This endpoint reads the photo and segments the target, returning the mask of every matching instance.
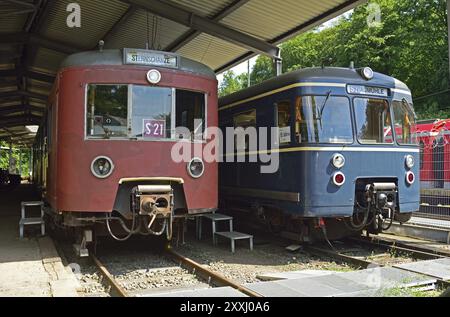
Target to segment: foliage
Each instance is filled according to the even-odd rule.
[[[4,169],[8,170],[9,164],[9,150],[3,148],[9,148],[9,144],[4,141],[0,141],[0,145],[3,149],[0,150],[0,169]],[[29,175],[30,163],[30,150],[28,149],[22,151],[21,159],[22,165],[22,176],[28,177],[27,176]],[[12,156],[15,158],[16,162],[17,171],[16,171],[18,174],[19,165],[19,161],[20,155],[18,149],[16,149],[13,145],[13,149]]]
[[[281,45],[283,62],[283,71],[288,72],[301,68],[325,65],[326,66],[348,67],[352,61],[356,67],[369,66],[376,71],[390,75],[406,83],[413,92],[414,98],[449,89],[449,73],[446,0],[375,0],[356,8],[351,15],[341,17],[334,25],[321,29],[317,28],[294,38]],[[419,118],[450,117],[449,94],[444,94],[422,99],[415,105]],[[259,56],[251,74],[252,84],[256,84],[275,76],[274,68],[270,59],[264,56]],[[381,22],[374,25],[368,25],[369,7],[375,3],[381,7]],[[225,80],[221,87],[221,96],[246,86],[237,79],[230,88]],[[240,76],[234,76],[235,80]]]

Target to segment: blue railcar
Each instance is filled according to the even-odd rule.
[[[388,228],[394,219],[406,223],[414,212],[419,210],[419,148],[416,141],[414,113],[411,92],[405,84],[391,77],[374,72],[368,67],[360,69],[327,67],[304,69],[286,74],[220,99],[219,104],[219,121],[222,132],[229,128],[256,128],[259,138],[264,137],[258,129],[264,127],[278,127],[275,137],[278,148],[268,150],[253,147],[247,133],[234,135],[234,151],[227,150],[224,154],[224,162],[220,164],[220,201],[223,208],[254,212],[252,217],[266,223],[272,230],[294,232],[303,240],[326,238],[334,239],[367,229],[370,233],[378,233]],[[249,162],[250,158],[261,154],[279,154],[279,167],[274,173],[261,173],[261,166],[266,165],[259,156],[256,162]],[[246,162],[237,162],[239,157]]]

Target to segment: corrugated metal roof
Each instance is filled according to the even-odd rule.
[[[186,25],[182,25],[168,18],[158,17],[140,8],[129,6],[129,0],[108,0],[104,1],[82,0],[25,0],[26,4],[12,1],[0,3],[0,111],[6,107],[13,107],[19,103],[24,102],[31,106],[42,105],[42,95],[47,95],[51,89],[51,75],[56,73],[61,62],[69,51],[95,49],[100,39],[105,39],[105,48],[119,48],[128,47],[145,48],[149,32],[151,39],[156,22],[156,37],[150,47],[165,49],[169,47],[177,47],[177,52],[183,56],[203,63],[216,70],[225,70],[255,53],[233,42],[205,33],[196,33]],[[272,44],[276,44],[298,33],[365,1],[361,0],[324,0],[320,1],[298,0],[272,1],[274,0],[159,0],[165,3],[180,7],[197,15]],[[69,14],[66,10],[68,3],[78,3],[81,8],[81,28],[68,28],[66,21]],[[20,73],[10,74],[16,63],[22,69]],[[31,118],[35,118],[41,113],[31,110]],[[8,108],[4,113],[15,113],[15,108]],[[0,114],[0,126],[6,117]],[[35,12],[30,11],[31,5],[35,6]],[[6,132],[0,128],[0,136]],[[33,72],[34,76],[29,76],[28,72]],[[29,122],[28,117],[24,117],[25,122]]]

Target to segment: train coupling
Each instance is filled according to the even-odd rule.
[[[160,218],[168,218],[172,215],[174,203],[174,199],[173,190],[170,185],[139,185],[134,193],[134,197],[136,210],[135,210],[139,215],[144,216],[152,216]]]
[[[388,209],[392,210],[396,208],[397,195],[398,189],[396,183],[374,183],[366,185],[366,196],[367,202],[379,210]]]

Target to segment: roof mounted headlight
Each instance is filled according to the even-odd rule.
[[[203,174],[205,170],[205,167],[203,161],[199,158],[195,157],[197,158],[193,158],[187,165],[187,170],[190,176],[196,179],[201,177]]]
[[[405,165],[410,169],[414,167],[415,163],[414,157],[411,155],[407,155],[405,158]]]
[[[345,164],[345,157],[341,154],[337,153],[333,155],[332,159],[332,163],[334,167],[338,169],[342,168]]]
[[[365,67],[360,70],[361,75],[364,79],[369,80],[373,79],[374,75],[374,74],[373,70],[369,67]]]
[[[94,176],[98,178],[103,179],[109,177],[112,173],[115,167],[112,161],[109,157],[103,156],[99,156],[95,158],[94,159],[91,164],[91,171]]]
[[[153,70],[149,70],[147,74],[147,79],[149,82],[150,83],[155,85],[159,83],[161,81],[162,77],[161,73],[157,70],[155,69],[151,69]]]

